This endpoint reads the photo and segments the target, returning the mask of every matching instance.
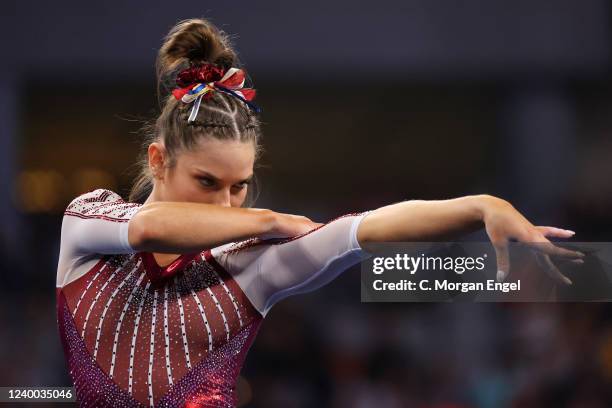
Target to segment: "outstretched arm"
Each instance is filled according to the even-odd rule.
[[[546,237],[570,237],[573,232],[553,227],[534,226],[505,200],[487,195],[477,195],[445,200],[414,200],[397,203],[364,213],[347,215],[331,221],[316,229],[288,241],[274,244],[266,243],[242,249],[220,248],[213,254],[236,280],[257,309],[265,315],[276,302],[290,295],[314,290],[329,282],[351,266],[371,255],[369,244],[374,242],[431,241],[446,239],[478,229],[484,226],[496,251],[498,267],[498,279],[503,280],[509,271],[508,241],[513,238],[524,242],[541,251],[541,255],[549,267],[548,273],[558,282],[567,284],[568,280],[549,259],[550,255],[566,257],[578,262],[584,254],[555,246]]]
[[[360,226],[357,232],[357,238],[362,245],[367,246],[371,242],[397,242],[449,240],[453,237],[474,231],[482,228],[485,208],[489,196],[483,195],[477,195],[443,200],[409,200],[385,206],[374,210]]]
[[[513,239],[526,244],[539,251],[548,267],[547,271],[556,282],[566,284],[571,284],[570,280],[562,274],[548,256],[558,256],[576,260],[585,256],[580,252],[557,247],[550,242],[546,237],[558,237],[567,238],[573,235],[572,231],[546,226],[534,226],[507,201],[490,195],[474,195],[445,200],[410,200],[375,209],[361,224],[357,233],[357,240],[367,249],[369,243],[391,241],[430,241],[447,240],[465,233],[479,229],[484,226],[496,252],[498,268],[498,280],[503,280],[509,272],[509,263],[508,242]]]

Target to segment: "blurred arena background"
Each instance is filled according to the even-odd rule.
[[[8,2],[1,18],[3,60],[0,66],[0,210],[1,226],[0,337],[0,386],[70,385],[56,327],[54,290],[62,213],[69,201],[80,193],[104,186],[127,196],[140,143],[137,128],[157,111],[153,63],[163,36],[180,18],[205,17],[230,34],[259,94],[256,101],[263,109],[265,154],[258,172],[260,194],[256,207],[303,214],[322,222],[345,213],[368,210],[405,199],[439,199],[486,192],[505,198],[536,225],[553,225],[576,230],[575,241],[612,241],[612,32],[610,4],[602,0],[438,1],[418,0],[277,2],[266,0],[255,2],[70,2]],[[267,317],[247,358],[238,387],[242,407],[417,407],[421,408],[612,407],[612,309],[607,303],[489,304],[361,304],[358,266],[321,290],[280,302]]]

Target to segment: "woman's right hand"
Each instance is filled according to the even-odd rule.
[[[281,238],[286,238],[304,234],[324,224],[322,223],[315,222],[304,216],[274,212],[272,210],[272,224],[270,230],[257,236],[262,239]]]

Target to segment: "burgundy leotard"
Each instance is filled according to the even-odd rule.
[[[150,253],[133,251],[127,240],[127,224],[142,205],[123,201],[119,195],[109,190],[97,189],[77,197],[66,209],[62,226],[62,242],[57,279],[57,311],[59,330],[80,406],[136,407],[141,406],[170,407],[232,407],[236,405],[235,384],[243,362],[263,318],[274,303],[291,294],[309,291],[321,286],[367,255],[356,243],[356,226],[366,213],[344,215],[304,235],[272,243],[255,239],[226,245],[200,252],[182,255],[166,267],[160,267]],[[289,253],[295,255],[290,265],[282,260]]]

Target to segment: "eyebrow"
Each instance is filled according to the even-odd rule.
[[[206,176],[216,181],[219,181],[220,179],[211,173],[208,172],[203,170],[196,169],[197,172],[200,173],[201,176]],[[254,174],[251,174],[251,175],[244,179],[239,181],[240,182],[250,181],[254,176]]]

